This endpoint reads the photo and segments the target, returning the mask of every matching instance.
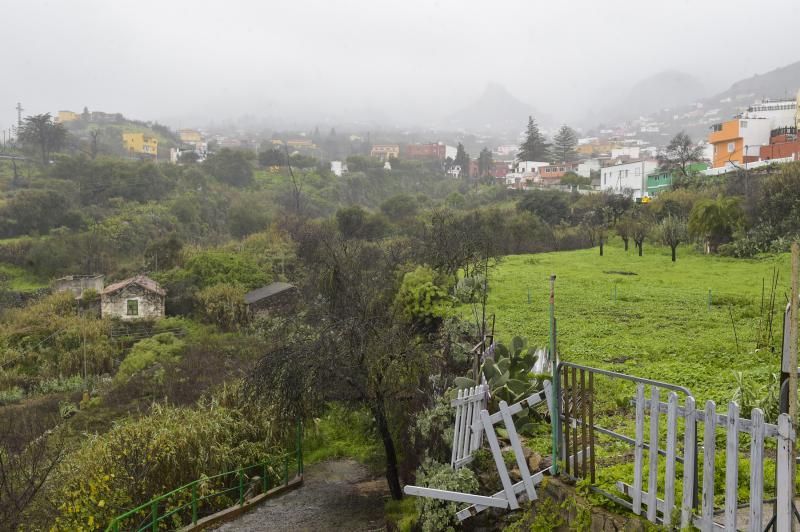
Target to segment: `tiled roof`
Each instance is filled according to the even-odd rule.
[[[139,275],[110,285],[103,290],[102,294],[108,294],[116,292],[132,284],[136,284],[147,290],[155,293],[159,295],[164,296],[166,292],[155,280],[143,275]]]

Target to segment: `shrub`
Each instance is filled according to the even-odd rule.
[[[156,496],[197,479],[240,467],[271,460],[275,454],[268,446],[270,429],[267,413],[254,408],[225,405],[217,401],[208,401],[196,409],[177,408],[155,405],[151,414],[139,419],[122,421],[105,434],[88,439],[75,451],[68,455],[48,484],[48,500],[59,501],[54,530],[94,530],[104,526],[115,516]],[[172,501],[177,506],[181,501]]]
[[[196,296],[200,304],[200,313],[204,321],[215,324],[225,331],[234,331],[245,325],[247,321],[247,308],[244,302],[245,291],[242,287],[225,283],[221,283],[201,290]]]
[[[161,333],[149,338],[143,339],[134,345],[130,353],[122,362],[118,372],[114,379],[116,383],[124,383],[134,375],[157,364],[161,366],[156,369],[154,377],[156,381],[162,381],[164,370],[163,365],[177,362],[185,346],[184,342],[171,333]]]
[[[414,270],[405,274],[396,298],[395,302],[404,318],[409,322],[416,325],[427,327],[434,325],[444,318],[450,305],[450,301],[446,291],[437,281],[435,272],[430,268],[423,266],[419,266]]]
[[[448,465],[439,463],[432,460],[428,460],[418,469],[416,482],[419,486],[473,494],[478,488],[478,482],[473,472],[467,468],[462,468],[454,470]],[[455,531],[459,524],[455,515],[459,508],[456,503],[420,496],[417,500],[417,508],[420,516],[419,521],[423,532]]]

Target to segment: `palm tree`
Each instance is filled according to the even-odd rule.
[[[697,202],[690,213],[688,228],[692,236],[704,239],[705,253],[716,253],[719,245],[730,241],[735,230],[739,228],[744,220],[739,198],[723,197],[721,196],[714,200],[708,199]]]

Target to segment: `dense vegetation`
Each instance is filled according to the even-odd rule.
[[[47,155],[48,164],[28,162],[26,172],[15,172],[9,162],[0,163],[0,403],[0,520],[33,528],[100,528],[113,515],[188,480],[277,455],[298,417],[319,429],[312,441],[316,457],[355,454],[384,468],[392,497],[400,499],[402,482],[412,481],[420,464],[420,481],[455,486],[475,486],[469,473],[454,479],[441,464],[448,462],[449,399],[457,378],[469,376],[473,361],[468,349],[488,330],[481,306],[486,295],[501,340],[524,334],[534,344],[545,345],[544,279],[557,273],[560,350],[567,358],[689,385],[699,397],[728,398],[738,387],[735,369],[760,386],[769,386],[778,334],[764,325],[782,302],[759,307],[762,278],[771,294],[785,286],[786,256],[758,254],[782,252],[800,230],[800,165],[789,165],[758,175],[737,174],[707,182],[688,175],[650,204],[636,204],[624,196],[548,190],[514,191],[497,185],[445,178],[440,164],[393,160],[391,171],[369,156],[350,156],[349,173],[337,178],[315,159],[279,153],[221,149],[202,164],[169,165],[102,157]],[[167,288],[166,319],[129,326],[97,314],[95,293],[76,301],[69,295],[44,293],[51,278],[74,273],[104,273],[108,282],[145,272]],[[301,303],[292,315],[253,316],[243,305],[243,293],[275,280],[291,281],[299,288]],[[516,368],[512,385],[498,384],[497,397],[512,396],[540,384],[522,369],[531,353],[510,343],[508,367]],[[422,528],[440,529],[451,514],[422,504]],[[356,420],[368,444],[334,429],[338,419]],[[773,266],[781,273],[773,289]],[[528,436],[536,436],[533,416]]]

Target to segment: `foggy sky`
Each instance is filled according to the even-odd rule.
[[[257,118],[290,117],[302,120],[325,116],[337,119],[372,117],[401,124],[431,124],[477,98],[489,81],[500,83],[521,100],[561,121],[577,121],[586,110],[602,103],[609,92],[622,91],[644,77],[666,69],[677,69],[698,76],[711,93],[725,89],[731,82],[800,60],[797,32],[800,8],[799,0],[747,1],[725,0],[588,0],[398,1],[367,0],[215,1],[79,1],[0,0],[0,34],[4,43],[0,76],[0,130],[16,121],[15,104],[21,100],[27,114],[84,109],[120,112],[133,119],[163,121],[176,128],[234,119],[246,113]]]

